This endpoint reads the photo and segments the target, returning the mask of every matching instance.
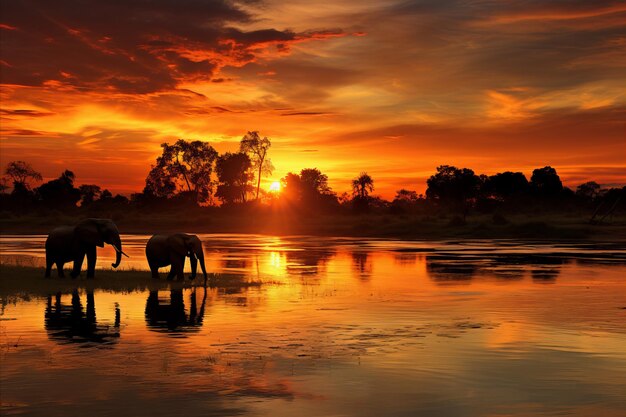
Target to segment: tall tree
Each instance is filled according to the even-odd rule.
[[[13,183],[13,187],[17,186],[25,189],[30,190],[29,180],[42,181],[42,174],[36,171],[27,163],[23,161],[11,161],[7,166],[5,173]]]
[[[437,166],[437,173],[431,176],[427,181],[428,187],[426,193],[428,198],[449,206],[454,210],[458,210],[462,212],[464,219],[473,201],[477,197],[481,184],[481,179],[475,174],[473,170],[466,168],[459,168],[447,165]]]
[[[42,202],[47,206],[61,209],[66,208],[75,207],[81,197],[81,193],[80,190],[74,187],[75,174],[71,171],[67,170],[61,174],[59,178],[50,181],[43,184],[35,190],[36,193]]]
[[[315,168],[306,168],[301,170],[300,175],[301,182],[304,188],[316,194],[331,194],[332,191],[328,184],[328,176],[322,173],[319,169]]]
[[[502,200],[504,200],[514,195],[520,195],[528,191],[529,184],[524,174],[520,172],[515,172],[505,171],[507,172],[498,173],[489,177],[484,183],[484,194]]]
[[[353,195],[361,199],[365,200],[374,189],[374,181],[371,176],[366,173],[367,172],[362,172],[359,176],[352,181]]]
[[[240,146],[240,151],[249,155],[252,162],[253,167],[257,174],[256,200],[259,196],[261,177],[264,176],[271,175],[274,168],[270,160],[267,156],[268,151],[271,146],[271,141],[266,137],[261,138],[258,131],[250,131],[241,139]]]
[[[205,202],[209,200],[213,190],[211,178],[214,163],[218,155],[214,148],[206,142],[200,141],[188,141],[181,139],[172,145],[162,143],[162,155],[157,158],[156,165],[152,167],[146,179],[146,185],[145,192],[160,197],[170,197],[177,193],[186,192],[194,194],[197,202]]]
[[[226,203],[245,202],[247,193],[251,191],[252,187],[249,182],[254,178],[250,171],[251,165],[251,161],[247,154],[243,153],[225,153],[218,158],[216,164],[216,171],[218,178],[218,185],[216,193],[216,197]]]
[[[563,190],[563,186],[559,176],[558,175],[556,170],[550,166],[545,166],[547,167],[539,168],[534,170],[531,179],[530,184],[534,192],[540,196],[549,197],[555,197]]]
[[[101,187],[97,185],[92,185],[84,184],[78,187],[81,195],[81,207],[85,207],[91,205],[102,192]]]

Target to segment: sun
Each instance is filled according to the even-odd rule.
[[[279,181],[275,181],[273,182],[272,182],[269,188],[270,193],[271,192],[275,192],[276,193],[280,191],[281,187],[280,183]]]

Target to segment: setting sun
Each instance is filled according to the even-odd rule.
[[[269,191],[272,192],[276,192],[274,193],[280,192],[281,186],[279,181],[274,181],[270,184]]]

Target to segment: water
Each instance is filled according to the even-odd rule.
[[[0,320],[1,398],[3,415],[93,416],[110,415],[158,416],[175,414],[268,416],[526,416],[530,415],[625,416],[626,403],[626,249],[620,245],[520,243],[508,241],[421,242],[297,237],[284,238],[244,235],[203,235],[208,271],[238,274],[264,283],[258,287],[228,289],[196,287],[182,290],[115,292],[101,290],[48,294],[3,294]],[[3,236],[0,240],[1,262],[42,266],[44,236]],[[147,269],[142,251],[148,236],[123,236],[124,250],[131,256],[122,263],[124,268]],[[99,249],[98,266],[108,269],[114,256],[112,248]]]

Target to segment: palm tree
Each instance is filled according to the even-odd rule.
[[[366,172],[362,172],[357,178],[352,181],[353,195],[361,199],[365,199],[370,195],[368,194],[374,190],[374,180]]]

